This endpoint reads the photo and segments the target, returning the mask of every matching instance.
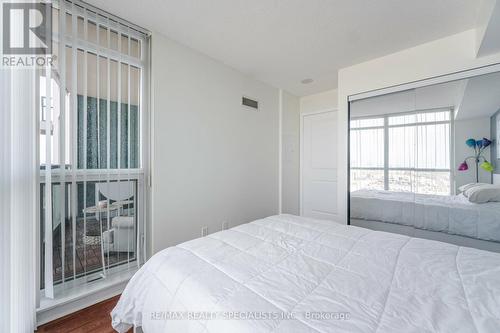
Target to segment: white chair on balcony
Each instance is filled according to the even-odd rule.
[[[113,242],[110,244],[109,251],[118,252],[135,252],[136,237],[134,216],[117,216],[112,219],[112,228],[110,231],[112,234],[112,238]],[[106,247],[104,250],[107,251]]]
[[[124,213],[123,206],[135,203],[129,199],[135,195],[135,186],[134,182],[110,182],[108,183],[100,183],[96,184],[96,203],[102,202],[99,195],[115,202],[110,205],[115,209],[109,209],[110,214],[109,218],[110,224],[108,229],[102,233],[102,249],[103,253],[114,252],[135,252],[136,247],[135,214],[130,212]],[[97,217],[103,226],[108,224],[108,217],[105,213],[105,218]],[[112,216],[114,211],[117,216]]]

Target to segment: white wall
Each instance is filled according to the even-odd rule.
[[[335,109],[337,109],[338,105],[338,89],[335,89],[316,94],[305,96],[300,99],[300,113],[307,113],[321,111],[325,111]]]
[[[477,25],[476,36],[476,51],[478,55],[486,55],[498,52],[500,49],[500,44],[498,36],[498,32],[500,28],[500,3],[496,0],[482,0],[478,7],[477,20],[476,27]]]
[[[203,226],[208,226],[210,233],[219,231],[224,220],[232,226],[278,213],[278,89],[252,79],[216,61],[179,44],[155,32],[152,38],[152,90],[153,94],[152,109],[153,116],[152,125],[152,223],[148,241],[153,253],[184,241],[199,237]],[[242,95],[256,98],[260,103],[260,111],[249,110],[240,106]]]
[[[476,33],[474,29],[465,32],[408,49],[366,62],[339,70],[339,121],[340,125],[339,132],[339,175],[346,175],[339,178],[339,211],[347,214],[347,132],[348,96],[355,94],[420,80],[483,66],[492,64],[500,63],[500,53],[480,58],[475,58],[475,41]],[[346,216],[342,217],[346,221]]]
[[[299,202],[300,198],[299,191],[299,187],[300,151],[300,102],[298,97],[285,92],[283,92],[282,103],[282,212],[292,214],[299,215]]]
[[[457,190],[459,186],[469,183],[475,182],[475,164],[472,159],[468,161],[469,170],[460,172],[456,170],[459,164],[463,162],[465,158],[474,154],[472,149],[465,144],[465,141],[470,138],[481,139],[484,137],[489,138],[490,136],[490,117],[484,117],[475,119],[457,120],[455,122],[455,162],[452,168],[455,172],[455,186]],[[479,168],[479,181],[485,183],[491,183],[491,173]],[[490,148],[487,148],[484,153],[485,158],[489,161],[491,161]]]

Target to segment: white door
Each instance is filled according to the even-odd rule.
[[[304,216],[322,219],[335,220],[338,212],[337,207],[337,111],[329,111],[302,116],[302,122],[301,145],[302,145],[301,164],[302,181],[301,186],[301,215]]]

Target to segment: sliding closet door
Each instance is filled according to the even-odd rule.
[[[448,98],[438,96],[434,90],[420,88],[351,102],[350,107],[350,210],[351,224],[371,228],[401,233],[413,236],[415,227],[424,229],[428,220],[438,220],[440,217],[433,217],[434,211],[428,208],[429,200],[443,200],[453,192],[451,165],[452,150],[451,137],[453,130],[453,109]],[[451,91],[450,96],[454,96],[454,85],[446,88]]]
[[[337,112],[335,111],[326,112],[302,116],[302,154],[301,215],[321,219],[335,220],[338,212],[337,207]]]
[[[350,109],[350,223],[357,226],[412,235],[413,229],[405,227],[413,225],[415,213],[417,144],[416,103],[415,90],[409,90],[401,93],[385,95],[367,99],[351,102]]]

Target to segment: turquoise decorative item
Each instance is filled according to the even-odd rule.
[[[466,142],[465,141],[466,145],[472,148],[474,148],[476,145],[476,140],[475,140],[471,138],[469,138]]]

